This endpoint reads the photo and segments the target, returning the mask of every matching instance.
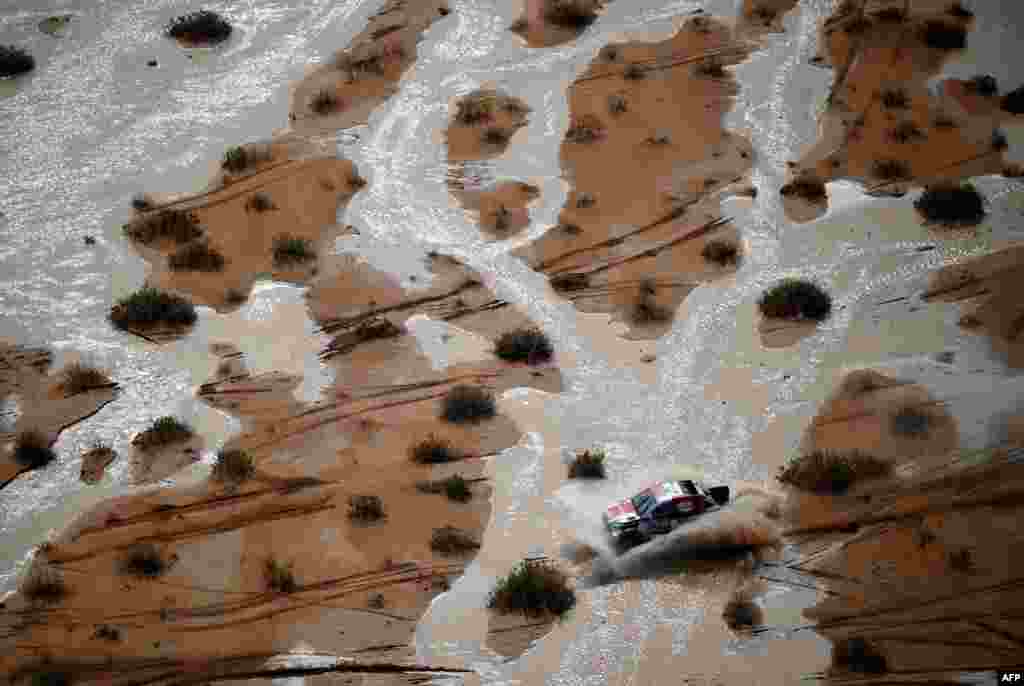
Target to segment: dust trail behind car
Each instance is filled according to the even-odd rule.
[[[781,498],[756,489],[744,489],[739,492],[731,503],[683,525],[671,532],[616,556],[607,545],[592,547],[598,556],[593,560],[591,573],[580,581],[584,587],[600,586],[631,578],[657,577],[682,571],[688,561],[702,560],[735,559],[760,547],[778,544],[780,533],[775,520],[779,518]],[[563,555],[578,558],[583,544],[579,543],[563,547]]]

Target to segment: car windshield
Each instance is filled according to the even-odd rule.
[[[648,490],[639,494],[632,499],[633,506],[639,516],[643,516],[649,513],[654,508],[657,503],[656,499]]]

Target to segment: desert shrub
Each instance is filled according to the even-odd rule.
[[[744,597],[733,597],[728,601],[723,610],[722,616],[729,628],[735,630],[750,629],[762,623],[763,613],[757,604]]]
[[[838,453],[823,451],[815,451],[791,459],[781,468],[777,478],[779,482],[790,485],[798,489],[820,494],[842,494],[857,482],[885,476],[891,472],[891,465],[873,456],[855,451],[844,453]]]
[[[904,144],[913,141],[925,138],[924,134],[917,125],[910,121],[902,121],[890,133],[890,139],[898,143]]]
[[[720,79],[727,78],[727,73],[722,65],[717,59],[703,60],[697,63],[694,69],[695,74],[702,77]]]
[[[495,146],[507,144],[512,136],[503,129],[495,127],[490,127],[484,131],[481,139],[483,143]]]
[[[226,150],[221,163],[222,168],[228,171],[236,173],[244,171],[249,165],[249,161],[247,152],[245,148],[241,146],[232,146]]]
[[[469,531],[452,526],[446,526],[433,529],[430,546],[433,551],[446,555],[451,555],[469,552],[478,549],[481,544]]]
[[[168,257],[168,268],[173,271],[185,271],[218,272],[223,270],[225,262],[224,256],[205,241],[197,241],[184,245]]]
[[[249,199],[246,204],[246,209],[251,212],[263,213],[277,208],[269,194],[262,192],[255,192]]]
[[[232,27],[228,21],[215,12],[207,10],[199,10],[175,18],[166,26],[165,33],[168,37],[193,43],[219,43],[228,39],[232,32]]]
[[[628,313],[628,319],[632,324],[640,326],[654,324],[664,323],[672,320],[673,316],[673,310],[658,304],[645,294],[642,294],[630,307]]]
[[[333,91],[326,89],[320,89],[310,102],[310,109],[317,114],[324,115],[331,113],[337,109],[340,101]]]
[[[646,70],[638,64],[628,64],[623,71],[623,77],[628,80],[640,80],[645,78]]]
[[[292,563],[283,563],[270,556],[265,562],[264,569],[265,582],[268,590],[278,593],[293,593],[297,588],[297,584],[292,567]]]
[[[597,19],[597,11],[600,6],[599,0],[546,0],[544,10],[545,19],[552,24],[568,28],[581,29],[587,27]]]
[[[282,234],[274,239],[273,252],[274,265],[278,267],[303,263],[316,259],[316,254],[312,241],[287,234]]]
[[[738,264],[739,259],[739,246],[733,242],[720,239],[713,239],[704,245],[700,254],[706,261],[714,263],[720,266],[726,266]]]
[[[795,320],[806,319],[820,322],[826,319],[831,311],[831,297],[822,289],[814,283],[799,279],[785,279],[764,292],[758,301],[758,307],[765,317],[772,318],[795,319]]]
[[[885,89],[881,91],[879,98],[883,106],[888,109],[906,109],[909,105],[909,99],[905,90],[896,88],[891,89]]]
[[[12,459],[21,467],[25,469],[39,469],[45,467],[56,459],[57,455],[52,449],[50,440],[41,432],[34,430],[27,430],[19,434],[16,440]]]
[[[446,421],[453,423],[476,423],[492,418],[496,415],[496,406],[494,397],[489,391],[482,387],[472,385],[460,384],[451,388],[443,398],[441,418]]]
[[[494,228],[498,231],[506,231],[509,227],[509,220],[511,213],[504,205],[500,205],[494,213],[495,219]]]
[[[947,556],[947,563],[951,569],[960,573],[968,574],[974,571],[975,567],[973,557],[969,548],[961,548],[951,552]]]
[[[932,416],[912,406],[901,408],[892,418],[891,428],[894,435],[910,438],[923,438],[927,436],[932,426]]]
[[[897,160],[887,159],[875,161],[872,166],[872,175],[877,178],[884,181],[892,181],[906,179],[911,176],[910,171],[906,164]]]
[[[196,216],[192,212],[176,209],[167,209],[156,213],[148,214],[133,221],[125,226],[124,232],[131,239],[147,245],[159,240],[169,240],[179,244],[184,244],[196,239],[204,234]]]
[[[0,78],[7,78],[26,73],[34,69],[35,65],[35,61],[31,54],[22,48],[10,45],[0,45]]]
[[[1000,108],[1012,114],[1019,114],[1024,113],[1024,85],[1007,94],[1000,100]]]
[[[553,356],[554,350],[549,338],[538,328],[518,328],[504,333],[495,341],[494,354],[501,359],[510,362],[525,362],[529,364],[535,364],[549,361]]]
[[[430,435],[413,445],[410,449],[410,456],[413,461],[423,464],[432,464],[448,462],[459,459],[460,455],[455,450],[450,442],[434,434]]]
[[[385,512],[382,500],[379,496],[373,495],[354,495],[349,497],[349,508],[348,515],[350,519],[356,520],[364,523],[377,521],[385,517]]]
[[[872,674],[881,674],[888,671],[887,660],[873,645],[861,638],[838,639],[834,644],[832,656],[833,665],[838,668],[853,672]]]
[[[914,207],[928,223],[950,226],[970,226],[979,224],[985,217],[984,198],[972,184],[963,184],[961,185],[944,185],[928,187],[914,203]]]
[[[528,616],[537,616],[549,613],[559,616],[563,615],[576,605],[575,593],[569,584],[568,576],[561,570],[551,564],[521,562],[514,567],[508,575],[499,579],[488,600],[488,607],[503,613],[522,613]]]
[[[788,196],[792,195],[801,198],[810,202],[819,202],[827,199],[827,193],[825,185],[822,181],[816,179],[803,177],[794,180],[784,185],[780,190],[780,194],[784,196]]]
[[[70,686],[73,682],[73,678],[71,674],[66,672],[50,670],[35,672],[31,675],[30,686]]]
[[[596,199],[592,194],[585,192],[578,193],[575,204],[577,209],[585,209],[591,207],[596,203]]]
[[[969,80],[967,84],[968,91],[979,96],[988,97],[996,96],[998,93],[998,83],[994,76],[988,75],[976,75]]]
[[[33,566],[20,587],[20,591],[30,602],[52,604],[61,601],[69,594],[62,575],[58,569],[47,564],[38,564]]]
[[[93,635],[93,638],[112,642],[118,642],[122,640],[121,630],[116,627],[106,624],[102,624],[97,627]]]
[[[965,48],[967,43],[967,30],[962,26],[938,20],[929,20],[924,23],[921,30],[921,39],[928,47],[946,51],[961,50]]]
[[[254,476],[256,472],[254,461],[250,455],[244,451],[236,449],[223,450],[218,453],[212,472],[212,477],[214,481],[232,486],[238,486]]]
[[[151,210],[154,206],[152,199],[144,193],[137,193],[132,197],[131,204],[134,209],[140,212]]]
[[[130,548],[120,562],[119,570],[123,574],[144,578],[157,578],[166,572],[169,566],[160,553],[156,546],[149,544],[138,544]]]
[[[134,326],[149,327],[161,324],[191,326],[197,318],[194,306],[187,299],[148,287],[144,287],[118,302],[111,310],[110,320],[116,327],[124,329]]]
[[[170,444],[189,440],[194,434],[193,430],[173,416],[164,416],[155,420],[152,426],[139,434],[132,440],[132,444],[144,451]]]
[[[494,114],[498,100],[498,95],[495,91],[483,90],[468,94],[456,103],[456,109],[455,118],[458,123],[465,126],[469,126],[491,120]]]
[[[581,273],[564,273],[551,276],[549,283],[556,292],[568,292],[575,291],[587,288],[589,284],[589,278],[587,274]]]
[[[70,396],[75,395],[99,388],[107,387],[113,383],[104,371],[75,362],[69,365],[60,372],[60,385],[64,393]]]
[[[446,497],[450,500],[458,502],[466,502],[472,498],[472,492],[466,480],[460,474],[456,474],[442,481],[443,490]]]
[[[604,451],[599,449],[592,450],[588,449],[577,453],[570,465],[568,474],[570,478],[604,479],[606,475],[605,472],[605,462],[606,456]]]
[[[618,46],[612,45],[605,45],[599,50],[598,55],[601,59],[608,61],[613,61],[617,60],[620,54]]]
[[[684,26],[689,30],[699,33],[706,34],[711,32],[712,28],[711,20],[704,16],[696,16],[687,20]]]
[[[367,604],[369,608],[376,609],[382,609],[385,605],[385,598],[383,594],[379,592],[369,595]]]

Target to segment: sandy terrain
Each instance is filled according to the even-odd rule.
[[[1001,119],[971,98],[962,97],[963,83],[947,82],[937,95],[930,92],[927,83],[957,51],[928,46],[921,35],[928,22],[966,31],[969,38],[974,19],[952,15],[946,2],[919,0],[906,3],[911,13],[905,17],[886,17],[884,6],[855,1],[841,4],[822,26],[822,53],[812,61],[833,68],[836,78],[819,125],[820,139],[799,161],[790,163],[791,180],[801,184],[783,187],[783,204],[791,221],[810,221],[823,215],[829,202],[824,184],[837,178],[859,181],[869,195],[900,195],[915,187],[1003,172],[1005,164],[1002,151],[993,146],[993,134]],[[898,3],[891,8],[903,12]]]
[[[50,373],[53,354],[46,349],[22,347],[8,342],[0,342],[0,406],[12,414],[1,418],[3,431],[0,435],[0,489],[27,470],[12,460],[17,438],[24,432],[37,431],[45,437],[51,447],[62,430],[78,423],[95,414],[118,395],[117,383],[69,396],[61,386],[60,372]],[[7,405],[12,399],[17,406]]]
[[[630,338],[656,338],[668,330],[681,302],[699,283],[719,279],[733,269],[710,264],[700,256],[704,244],[713,237],[738,242],[737,229],[718,211],[721,198],[747,189],[746,172],[751,168],[752,150],[747,140],[722,128],[722,117],[730,108],[738,87],[726,67],[743,61],[751,47],[737,41],[727,23],[697,15],[687,20],[671,38],[658,42],[631,42],[607,45],[569,89],[570,126],[560,152],[564,174],[573,187],[555,228],[517,252],[537,270],[562,280],[552,283],[583,312],[605,312],[627,325]],[[635,160],[629,176],[606,173],[622,159]]]
[[[1004,357],[1011,367],[1019,368],[1024,366],[1024,309],[1019,296],[1019,288],[1024,279],[1024,246],[1014,246],[992,254],[966,260],[939,270],[932,277],[924,299],[948,302],[965,302],[968,309],[960,319],[960,326],[969,331],[986,335],[997,352]]]

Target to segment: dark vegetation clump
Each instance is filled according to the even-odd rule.
[[[69,594],[62,575],[59,570],[47,564],[41,564],[33,567],[21,585],[20,591],[30,602],[52,604],[59,602]]]
[[[485,130],[481,139],[483,143],[494,146],[506,145],[509,141],[511,137],[509,133],[501,128],[492,127]]]
[[[961,548],[951,552],[947,555],[947,562],[950,568],[960,573],[967,574],[972,573],[975,568],[973,557],[970,550],[966,548]]]
[[[327,89],[320,89],[310,103],[310,109],[321,116],[326,115],[336,110],[339,105],[339,100],[334,92]]]
[[[484,90],[468,94],[456,103],[456,111],[455,118],[458,123],[465,126],[469,126],[491,120],[494,114],[498,99],[496,91]]]
[[[642,289],[640,295],[629,309],[628,316],[629,320],[632,324],[640,326],[644,325],[665,323],[672,320],[673,316],[673,312],[670,308],[664,307],[656,303],[651,297],[648,291]]]
[[[636,64],[628,64],[623,72],[623,77],[628,80],[640,80],[645,78],[645,69]]]
[[[60,372],[60,387],[66,395],[71,396],[97,389],[111,386],[112,382],[105,372],[97,368],[87,366],[77,362],[69,365]]]
[[[558,616],[562,616],[576,605],[576,594],[569,584],[569,578],[563,571],[551,564],[531,562],[521,562],[506,576],[499,579],[488,600],[488,607],[504,614],[519,613],[529,616],[540,616],[548,613]]]
[[[469,531],[452,526],[446,526],[433,529],[430,546],[433,551],[446,555],[452,555],[470,552],[479,548],[481,544]]]
[[[709,78],[721,79],[726,78],[728,74],[725,70],[723,65],[717,60],[713,59],[698,61],[695,71],[698,76]]]
[[[218,453],[212,472],[212,477],[214,481],[232,486],[238,486],[254,476],[256,472],[254,461],[250,455],[244,451],[235,449],[223,450]]]
[[[250,162],[248,154],[245,148],[241,146],[234,146],[227,149],[223,157],[221,165],[223,169],[235,173],[239,173],[245,170],[249,166]]]
[[[784,196],[793,196],[798,197],[809,202],[821,202],[827,198],[827,193],[825,185],[822,181],[810,178],[798,178],[784,185],[780,190],[780,194]]]
[[[909,105],[909,99],[906,92],[902,89],[884,89],[879,96],[883,106],[888,109],[906,109]]]
[[[546,0],[544,15],[546,20],[550,23],[557,26],[579,30],[587,27],[596,20],[599,3],[595,0]]]
[[[441,480],[421,481],[416,484],[417,490],[423,493],[438,494],[442,493],[450,500],[457,502],[468,502],[472,497],[472,492],[467,481],[459,474],[454,475]]]
[[[747,598],[741,597],[734,597],[729,600],[723,609],[722,616],[728,627],[733,630],[748,630],[762,623],[763,614],[759,606]]]
[[[459,459],[460,455],[455,450],[450,442],[434,434],[430,434],[410,448],[410,456],[413,461],[423,464],[432,464],[448,462]]]
[[[264,573],[267,589],[276,593],[291,593],[298,589],[297,583],[293,571],[291,563],[283,563],[270,556],[265,562],[264,569]]]
[[[553,275],[549,282],[553,290],[557,292],[570,292],[584,289],[589,286],[589,278],[587,274],[577,272],[575,273],[565,273]]]
[[[161,324],[180,326],[191,326],[197,318],[194,306],[184,298],[149,287],[144,287],[118,302],[111,310],[110,319],[117,328],[126,329],[133,326],[150,327]]]
[[[12,459],[21,467],[25,469],[39,469],[45,467],[56,459],[57,455],[52,449],[50,440],[42,432],[35,430],[27,430],[19,434],[16,440]]]
[[[971,183],[960,185],[945,185],[928,187],[914,203],[914,207],[928,223],[946,226],[974,226],[981,222],[986,216],[983,197]]]
[[[548,337],[539,328],[520,328],[503,333],[495,342],[494,354],[501,359],[510,362],[525,362],[530,365],[550,361],[554,353],[553,347]]]
[[[948,14],[959,19],[971,19],[975,14],[969,10],[960,2],[955,2],[947,8],[947,14]]]
[[[910,121],[902,121],[890,132],[890,139],[897,143],[904,144],[914,141],[921,140],[925,138],[924,134],[916,124]]]
[[[496,415],[496,406],[494,397],[489,391],[482,387],[472,385],[460,384],[453,387],[443,398],[441,418],[446,421],[459,424],[466,423],[478,423],[484,420],[492,418]]]
[[[223,270],[225,263],[225,258],[220,252],[213,248],[205,241],[197,241],[184,245],[168,257],[168,266],[171,271],[179,271],[219,272]]]
[[[277,208],[270,195],[264,192],[255,192],[249,199],[246,204],[246,210],[252,212],[261,213],[276,209]]]
[[[120,563],[120,573],[142,578],[157,578],[166,572],[169,566],[155,546],[151,544],[139,544],[130,548]]]
[[[757,303],[760,311],[765,317],[798,320],[812,320],[820,323],[830,315],[832,302],[829,294],[812,282],[799,279],[785,279],[764,292]]]
[[[606,477],[605,468],[605,462],[606,456],[604,451],[599,449],[592,450],[588,449],[577,453],[574,458],[569,467],[569,478],[602,479]]]
[[[223,42],[229,38],[232,32],[232,27],[228,21],[215,12],[207,10],[199,10],[175,18],[167,26],[165,32],[168,37],[194,44],[206,43],[211,44]]]
[[[976,95],[987,97],[992,97],[998,95],[998,83],[994,76],[988,75],[976,75],[969,80],[967,84],[968,91]]]
[[[881,180],[888,181],[906,179],[911,176],[910,171],[906,164],[897,160],[887,159],[875,161],[872,166],[872,175]]]
[[[0,78],[8,78],[26,73],[34,69],[35,65],[35,59],[26,51],[20,47],[8,45],[0,45]]]
[[[967,40],[967,30],[963,26],[938,20],[929,20],[922,25],[921,38],[928,47],[940,50],[949,51],[962,50],[966,48]]]
[[[600,139],[603,132],[603,128],[600,122],[594,118],[582,118],[572,124],[565,134],[565,138],[568,142],[584,144],[594,142]]]
[[[739,260],[739,246],[733,242],[720,239],[713,239],[704,245],[701,252],[701,256],[707,261],[723,267],[737,264]]]
[[[845,492],[855,483],[885,476],[891,472],[891,465],[873,456],[855,451],[844,453],[835,453],[823,451],[817,451],[793,458],[781,468],[777,478],[781,483],[790,485],[797,489],[819,494],[839,495]]]
[[[155,420],[152,426],[139,434],[131,441],[133,445],[144,451],[170,444],[189,440],[194,434],[193,430],[173,416],[164,416]]]
[[[349,510],[348,514],[349,518],[360,522],[367,523],[379,521],[386,516],[382,500],[379,496],[373,495],[354,495],[349,497]]]
[[[126,225],[124,231],[129,238],[147,245],[159,240],[170,240],[182,245],[203,236],[203,231],[196,216],[192,213],[184,210],[168,209],[141,217]]]
[[[848,671],[869,674],[882,674],[888,671],[887,659],[874,646],[862,638],[850,638],[836,641],[833,648],[832,659],[834,667]]]
[[[153,209],[154,204],[151,198],[144,193],[137,193],[132,197],[131,204],[136,211],[143,212]]]
[[[1015,115],[1024,113],[1024,85],[1006,94],[1000,101],[1000,106],[1003,110]]]
[[[102,624],[97,627],[93,635],[93,638],[111,642],[120,642],[122,638],[121,630],[116,627],[106,624]]]
[[[274,239],[273,254],[274,265],[278,267],[304,263],[316,259],[316,254],[312,241],[287,234],[283,234]]]
[[[71,686],[73,679],[71,673],[49,670],[34,672],[31,677],[31,686]]]
[[[903,408],[893,416],[891,428],[893,433],[898,436],[910,438],[924,438],[928,436],[932,423],[932,416],[912,406]]]

